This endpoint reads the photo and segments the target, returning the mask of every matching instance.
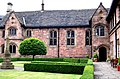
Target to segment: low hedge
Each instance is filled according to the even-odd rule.
[[[87,63],[88,59],[86,58],[35,58],[34,61],[52,61],[63,62],[67,62],[80,63]],[[32,58],[11,58],[11,61],[32,61]],[[0,62],[4,61],[3,60],[3,58],[0,58]]]
[[[48,64],[57,65],[68,65],[79,66],[84,65],[85,67],[86,63],[81,63],[83,64],[79,63],[66,62],[59,62],[47,61],[33,61],[30,63],[37,64],[43,64],[50,65]]]
[[[93,63],[91,59],[89,59],[86,66],[85,66],[82,77],[79,78],[81,79],[94,79],[94,68]]]
[[[28,63],[30,64],[26,63],[28,64],[24,64],[24,70],[27,71],[32,71],[43,72],[47,72],[60,73],[73,74],[83,74],[83,69],[84,71],[85,64],[81,64],[77,65],[79,64],[74,64],[70,63],[72,64],[62,63]]]
[[[66,62],[71,62],[76,63],[80,63],[80,58],[63,58],[63,61]]]

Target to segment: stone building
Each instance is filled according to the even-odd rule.
[[[120,46],[119,48],[120,44],[120,0],[113,0],[111,7],[106,20],[108,21],[109,27],[109,32],[110,46],[110,56],[113,56],[113,58],[117,58],[120,57]]]
[[[41,56],[38,57],[84,57],[87,55],[89,55],[89,57],[92,57],[94,53],[97,53],[100,61],[106,61],[107,57],[111,55],[110,50],[110,43],[111,43],[109,39],[109,25],[106,20],[107,15],[108,17],[110,17],[111,14],[108,16],[108,11],[110,9],[106,9],[101,2],[97,9],[92,9],[72,10],[44,10],[44,5],[42,2],[42,10],[38,11],[32,11],[18,12],[12,11],[11,6],[12,8],[12,4],[10,3],[8,3],[9,8],[7,9],[7,13],[4,17],[0,23],[0,56],[3,56],[5,46],[6,36],[9,36],[10,40],[10,51],[12,55],[12,57],[20,57],[18,50],[20,42],[26,38],[33,37],[38,38],[42,40],[46,43],[47,47],[47,55]]]

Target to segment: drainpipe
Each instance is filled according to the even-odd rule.
[[[91,57],[92,59],[92,27],[91,30],[91,38],[90,36],[91,41],[90,39],[91,45]]]
[[[59,43],[59,36],[60,28],[58,28],[58,59],[60,57],[59,54],[59,46],[60,48]]]
[[[115,31],[115,42],[116,54],[116,59],[117,57],[117,31]]]

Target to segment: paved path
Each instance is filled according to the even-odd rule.
[[[95,79],[120,79],[120,71],[116,71],[118,70],[116,68],[112,68],[110,64],[111,63],[105,62],[94,62],[94,69],[95,67],[94,71]]]
[[[24,71],[24,68],[22,67],[16,67],[13,69],[0,69],[0,73],[1,72],[9,70],[13,70]]]

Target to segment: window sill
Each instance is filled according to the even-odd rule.
[[[58,47],[56,46],[58,45],[49,45],[49,47],[54,48]]]
[[[66,45],[66,47],[70,47],[71,48],[76,47],[76,45]]]

